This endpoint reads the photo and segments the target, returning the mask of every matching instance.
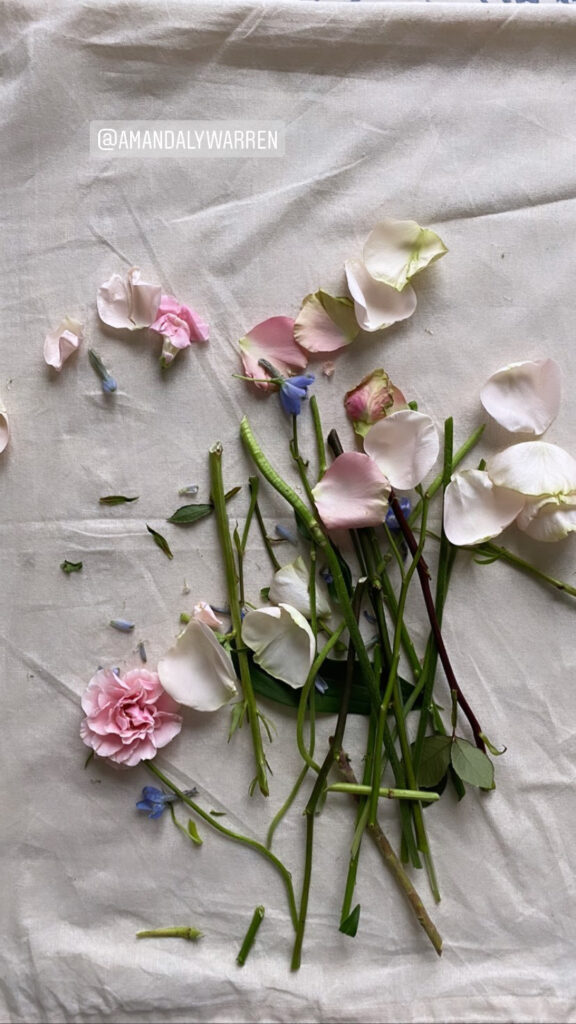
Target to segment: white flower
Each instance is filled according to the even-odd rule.
[[[147,283],[141,280],[141,270],[135,266],[128,271],[126,278],[116,273],[98,289],[97,306],[100,319],[106,324],[117,329],[138,329],[149,326],[155,321],[161,298],[161,286]]]
[[[208,626],[194,618],[179,636],[174,646],[159,660],[157,670],[161,683],[168,694],[179,703],[199,711],[216,711],[238,694],[237,679],[231,657],[222,647]]]
[[[314,659],[315,651],[315,638],[307,621],[297,609],[285,604],[275,607],[256,609],[247,613],[242,623],[242,640],[254,653],[255,662],[276,679],[283,681],[295,689],[300,688],[304,685]]]
[[[45,339],[43,352],[45,362],[60,372],[64,362],[73,352],[77,350],[83,337],[83,325],[75,319],[66,316],[57,328],[47,334]]]

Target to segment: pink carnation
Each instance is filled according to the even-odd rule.
[[[117,672],[107,669],[99,669],[90,681],[81,702],[86,718],[81,722],[80,733],[83,741],[97,753],[127,767],[135,766],[142,760],[152,759],[159,748],[163,747],[181,731],[182,723],[179,706],[164,690],[157,674],[140,668],[128,672],[123,678]]]
[[[204,342],[208,340],[209,334],[208,326],[199,315],[188,307],[180,304],[175,297],[167,295],[162,295],[155,321],[150,325],[152,329],[170,340],[173,347],[179,349],[186,348],[193,342]]]

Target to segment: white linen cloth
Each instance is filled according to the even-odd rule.
[[[356,940],[336,930],[354,820],[352,808],[334,799],[320,819],[302,970],[290,974],[291,929],[281,881],[260,859],[199,825],[205,844],[196,849],[164,818],[152,822],[134,809],[142,786],[154,781],[143,768],[120,772],[94,761],[83,771],[79,698],[97,665],[135,666],[137,641],[145,640],[150,668],[173,640],[181,613],[201,598],[221,605],[226,599],[212,520],[180,531],[164,520],[181,502],[177,488],[196,482],[208,497],[207,450],[220,438],[227,486],[244,483],[252,470],[238,440],[239,417],[246,410],[270,457],[294,479],[287,458],[287,423],[273,402],[257,401],[238,380],[237,338],[268,315],[295,315],[303,296],[321,286],[337,294],[343,287],[342,260],[359,252],[367,232],[382,217],[413,218],[440,231],[450,254],[415,281],[419,304],[413,319],[341,356],[331,382],[318,373],[317,392],[326,428],[338,425],[347,446],[353,442],[341,406],[342,393],[377,365],[439,422],[453,413],[459,443],[482,418],[477,395],[487,375],[508,362],[550,354],[562,364],[566,386],[562,411],[546,438],[575,451],[575,131],[571,87],[576,24],[565,7],[417,4],[85,0],[81,3],[4,0],[2,7],[2,314],[0,391],[11,422],[12,442],[0,460],[3,797],[2,892],[2,1020],[17,1022],[400,1021],[576,1021],[574,803],[576,747],[574,604],[502,565],[478,566],[461,556],[446,610],[446,639],[458,676],[492,741],[509,749],[497,762],[497,790],[488,796],[471,790],[459,807],[449,795],[426,813],[443,900],[433,908],[422,872],[414,878],[446,942],[438,961],[367,841],[361,858],[357,895],[363,909]],[[270,800],[246,795],[253,768],[246,729],[226,745],[228,713],[187,716],[183,732],[159,760],[180,784],[197,784],[204,807],[226,812],[225,823],[261,838],[300,770],[291,715],[269,705],[279,733],[268,752],[274,773]],[[287,125],[286,156],[275,159],[90,159],[91,119],[278,119]],[[150,337],[118,338],[98,322],[94,297],[104,279],[133,265],[210,320],[211,342],[188,351],[163,375]],[[42,363],[42,339],[67,314],[85,321],[87,341],[57,376]],[[574,582],[576,541],[540,547],[511,534],[508,542],[548,571]],[[299,805],[279,829],[274,847],[292,868],[299,893],[305,840]],[[206,933],[199,944],[134,939],[137,929],[192,924]],[[87,343],[95,347],[120,383],[117,395],[105,398],[85,356]],[[267,915],[245,968],[234,961],[255,905],[265,903]],[[257,534],[250,542],[248,584],[253,602],[269,574]],[[359,772],[364,723],[352,718],[346,741]],[[263,503],[269,528],[291,518],[267,490]],[[108,493],[139,494],[135,504],[105,510],[97,499]],[[167,534],[175,556],[172,563],[154,546],[145,524]],[[120,615],[137,622],[133,636],[115,633],[106,623]],[[502,434],[492,428],[473,460],[503,444]],[[67,577],[58,568],[62,559],[83,560],[83,573]],[[426,636],[422,604],[416,592],[409,614]],[[243,523],[246,487],[230,511]],[[319,727],[319,752],[329,736],[332,719]],[[394,808],[382,807],[382,822],[395,821]]]

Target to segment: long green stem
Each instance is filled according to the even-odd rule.
[[[242,621],[238,597],[236,568],[226,509],[222,472],[222,445],[218,442],[210,451],[211,494],[223,558],[234,641],[244,698],[246,703],[256,765],[256,779],[261,792],[264,796],[268,796],[267,765],[262,742],[258,712],[251,677],[247,652],[241,642]]]
[[[463,547],[462,550],[468,550],[477,555],[483,555],[491,559],[505,561],[524,572],[562,592],[572,597],[576,597],[576,587],[575,587],[544,572],[506,548],[496,545],[490,541],[474,547],[470,546]]]
[[[378,796],[390,799],[413,800],[421,800],[427,802],[434,802],[440,798],[437,793],[419,790],[412,790],[389,788],[380,788],[378,792]],[[368,785],[341,783],[336,783],[327,787],[327,792],[340,792],[355,795],[366,796],[372,794],[372,787]]]
[[[291,874],[282,862],[262,844],[255,840],[229,829],[205,811],[163,773],[153,761],[147,761],[145,766],[202,819],[214,829],[231,840],[253,849],[272,864],[280,874],[284,882],[286,888],[291,918],[295,929],[298,927],[298,914]]]
[[[476,429],[456,452],[453,457],[451,467],[451,472],[453,472],[471,450],[473,449],[480,439],[485,429],[485,423]],[[436,476],[436,477],[427,489],[428,498],[432,498],[442,486],[443,480],[443,471]],[[413,524],[419,515],[421,507],[421,500],[414,505],[408,519],[409,523]]]
[[[313,420],[316,444],[318,463],[318,480],[321,479],[326,471],[326,452],[320,416],[316,395],[312,395],[310,399],[310,407]]]

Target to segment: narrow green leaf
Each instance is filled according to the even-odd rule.
[[[99,497],[99,503],[103,505],[112,506],[133,502],[138,500],[140,496],[129,497],[121,495],[111,495],[107,496]]]
[[[82,571],[83,566],[83,562],[72,562],[65,559],[60,565],[61,570],[66,574],[69,574]]]
[[[173,554],[166,539],[162,535],[146,524],[146,528],[153,538],[153,539],[156,544],[166,555],[169,559],[173,559]]]
[[[491,742],[485,734],[481,732],[480,737],[484,742],[486,746],[490,752],[493,756],[501,756],[507,751],[507,747],[505,746],[500,750],[493,744]]]
[[[451,756],[452,767],[458,776],[466,783],[485,789],[494,789],[494,766],[485,753],[467,740],[457,737],[454,741]]]
[[[418,770],[418,781],[419,785],[430,788],[436,786],[442,779],[448,770],[450,763],[450,751],[452,744],[452,740],[450,736],[435,735],[426,737],[422,744],[421,758]]]
[[[232,499],[242,489],[241,485],[239,485],[234,487],[225,493],[224,497],[226,502]]]
[[[361,908],[359,903],[352,911],[345,920],[341,922],[339,929],[342,933],[352,937],[355,937],[357,933]]]
[[[188,504],[178,508],[166,521],[178,525],[187,525],[192,524],[209,515],[213,512],[213,506],[210,504]]]
[[[203,841],[198,832],[197,826],[193,820],[189,818],[188,823],[188,833],[193,842],[197,845],[202,845]]]
[[[228,737],[228,743],[238,728],[241,728],[246,708],[246,704],[242,701],[232,706],[231,719]]]
[[[219,817],[226,816],[226,812],[221,812],[214,810],[210,810],[210,815],[214,817]]]

